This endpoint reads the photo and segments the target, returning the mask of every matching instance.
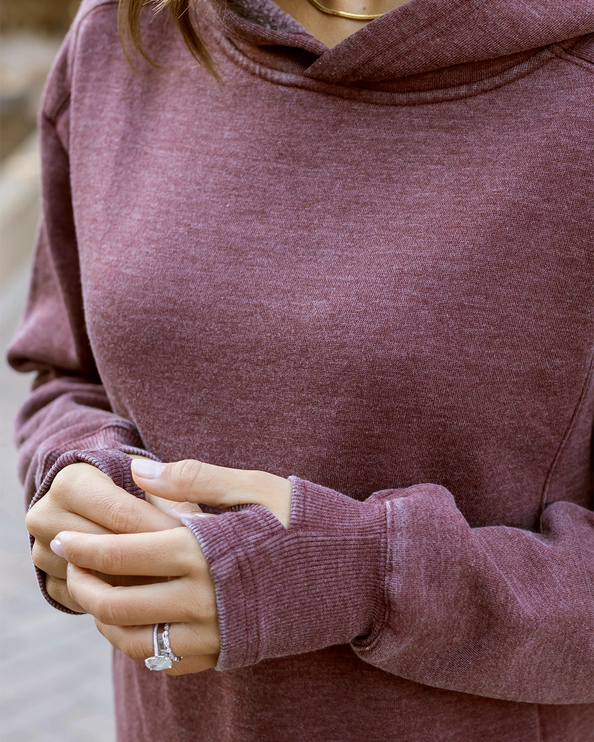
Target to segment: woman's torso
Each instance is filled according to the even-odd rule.
[[[146,447],[164,459],[197,458],[221,465],[293,474],[362,499],[381,489],[431,482],[447,486],[471,526],[503,525],[534,530],[544,504],[561,498],[591,508],[590,447],[594,401],[590,369],[594,320],[592,309],[591,164],[585,156],[593,129],[585,103],[587,75],[558,51],[464,86],[385,93],[298,80],[300,75],[253,63],[238,46],[218,39],[214,54],[226,85],[221,89],[201,70],[133,75],[117,48],[114,5],[98,7],[81,28],[69,115],[73,197],[87,327],[99,371],[115,411],[136,423]],[[403,740],[524,740],[585,741],[592,714],[584,707],[540,707],[475,697],[421,686],[365,665],[342,646],[309,655],[265,662],[245,670],[170,679],[154,675],[119,656],[115,664],[122,740]]]

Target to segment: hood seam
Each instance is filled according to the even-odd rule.
[[[402,93],[376,90],[320,81],[297,73],[284,72],[255,62],[233,43],[234,42],[218,30],[213,28],[218,47],[231,62],[245,70],[250,74],[274,84],[302,89],[310,92],[372,105],[403,106],[432,105],[443,103],[449,103],[489,93],[530,75],[548,63],[557,59],[562,60],[567,56],[565,50],[559,43],[535,51],[534,55],[521,63],[498,74],[487,77],[480,81],[447,88],[436,88],[432,90]],[[493,82],[499,77],[499,82]],[[572,44],[578,40],[572,40]]]
[[[476,0],[459,0],[452,5],[444,4],[444,9],[419,25],[414,31],[406,37],[405,49],[400,51],[398,58],[403,58],[407,56],[409,50],[415,46],[415,40],[425,32],[440,23],[444,17],[453,15],[458,13],[460,9],[476,2]],[[353,37],[347,37],[343,43],[349,44],[349,40]],[[399,10],[399,7],[394,10]]]

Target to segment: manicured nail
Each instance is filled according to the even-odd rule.
[[[61,542],[57,539],[53,539],[50,543],[50,547],[53,552],[57,555],[62,558],[64,558],[64,555]]]
[[[131,466],[133,472],[140,477],[148,479],[156,479],[161,475],[165,467],[164,464],[147,459],[133,459]]]

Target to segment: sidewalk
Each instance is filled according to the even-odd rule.
[[[48,606],[40,596],[30,559],[27,534],[24,525],[24,511],[22,491],[16,477],[16,455],[11,438],[11,424],[18,408],[27,395],[31,379],[12,372],[2,359],[0,366],[0,643],[0,741],[5,742],[111,742],[115,739],[110,671],[110,647],[96,630],[92,619],[62,614]],[[38,216],[38,155],[34,139],[29,142],[4,163],[0,171],[0,212],[2,235],[2,273],[0,285],[0,346],[3,355],[16,326],[25,298],[33,236]]]

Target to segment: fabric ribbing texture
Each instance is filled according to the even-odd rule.
[[[123,453],[133,450],[167,461],[188,458],[293,477],[293,519],[287,532],[262,508],[248,507],[191,525],[211,562],[223,634],[218,669],[173,680],[115,654],[119,742],[397,740],[401,742],[592,742],[594,649],[592,471],[594,297],[592,187],[594,56],[594,3],[499,0],[411,0],[329,50],[268,0],[235,0],[222,17],[198,4],[223,87],[194,65],[172,24],[162,15],[144,28],[149,51],[164,67],[131,72],[119,47],[115,1],[85,0],[46,84],[41,115],[43,212],[28,306],[9,353],[14,368],[40,374],[16,424],[27,497],[42,496],[55,472],[81,450],[99,468],[117,463],[115,477],[130,475]]]

